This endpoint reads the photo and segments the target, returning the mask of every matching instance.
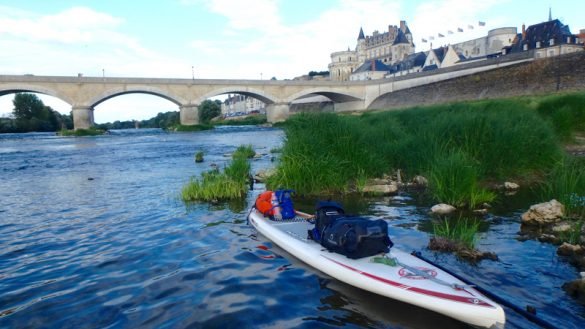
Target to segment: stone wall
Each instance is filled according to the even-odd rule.
[[[529,62],[443,81],[386,94],[379,97],[370,105],[368,109],[393,109],[424,105],[428,105],[467,100],[473,100],[553,93],[559,91],[585,90],[585,51],[572,54]]]

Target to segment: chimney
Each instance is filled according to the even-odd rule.
[[[401,20],[400,23],[400,28],[404,34],[406,31],[406,22],[403,20]]]
[[[525,40],[526,38],[526,33],[525,24],[523,24],[522,27],[522,39]]]

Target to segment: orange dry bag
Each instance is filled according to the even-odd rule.
[[[273,192],[271,191],[265,191],[259,195],[255,203],[256,209],[261,212],[264,216],[273,216],[274,214],[274,210],[271,203]]]

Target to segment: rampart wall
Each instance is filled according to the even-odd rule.
[[[537,60],[471,75],[389,93],[381,96],[370,105],[368,109],[393,109],[424,105],[429,105],[469,100],[475,100],[551,93],[563,91],[585,90],[585,51],[577,53]]]

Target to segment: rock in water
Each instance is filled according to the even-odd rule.
[[[434,205],[431,209],[431,211],[433,214],[442,215],[446,215],[456,211],[456,208],[450,205],[446,204],[436,204],[438,205]]]
[[[561,219],[564,216],[565,210],[564,206],[558,201],[553,199],[551,201],[534,205],[530,207],[530,209],[522,215],[522,225],[537,225],[541,226],[555,223]]]

